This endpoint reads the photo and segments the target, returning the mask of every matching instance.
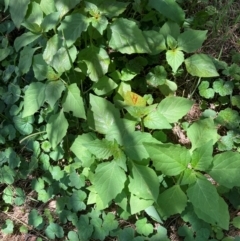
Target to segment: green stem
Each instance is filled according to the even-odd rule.
[[[190,95],[190,98],[192,98],[192,97],[195,92],[201,81],[201,77],[199,77],[198,81],[193,91]]]
[[[38,135],[45,133],[46,133],[46,131],[42,131],[40,132],[34,133],[25,137],[21,140],[20,141],[19,143],[21,143],[27,139],[32,137]]]

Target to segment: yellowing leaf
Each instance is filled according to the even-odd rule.
[[[124,101],[127,105],[134,106],[146,106],[146,100],[144,98],[137,94],[133,92],[129,91],[127,91],[124,96]]]

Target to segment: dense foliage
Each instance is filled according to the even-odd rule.
[[[231,65],[198,51],[207,37],[207,31],[202,28],[200,15],[191,19],[185,16],[184,6],[172,0],[137,0],[133,1],[101,0],[6,0],[1,2],[0,93],[0,144],[0,174],[1,210],[7,212],[14,206],[30,204],[27,224],[19,227],[20,232],[28,232],[29,227],[39,236],[38,240],[61,240],[80,241],[114,239],[121,241],[165,241],[170,240],[165,223],[175,215],[183,222],[177,233],[186,240],[240,240],[223,234],[232,225],[240,227],[240,217],[230,217],[229,208],[237,210],[240,204],[240,157],[239,114],[240,102],[239,91],[240,69],[236,63]],[[4,233],[13,233],[14,221],[8,218],[2,229]],[[193,97],[197,91],[206,101],[199,107]],[[53,200],[57,202],[53,209],[38,207]],[[187,81],[191,81],[193,88],[183,92],[181,87]],[[190,116],[192,108],[198,108],[201,113],[195,119]],[[213,100],[216,110],[208,105]],[[181,146],[176,140],[181,139]]]

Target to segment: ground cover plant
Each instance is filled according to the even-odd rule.
[[[217,56],[204,46],[213,25],[217,28],[210,33],[216,37],[225,15],[219,15],[215,4],[207,1],[141,0],[130,1],[104,0],[29,0],[13,1],[0,1],[0,61],[1,84],[0,89],[0,176],[1,230],[2,240],[11,240],[15,237],[36,240],[58,240],[81,241],[97,240],[140,241],[194,240],[199,241],[214,240],[240,240],[240,219],[239,215],[240,199],[240,181],[239,82],[240,78],[239,53],[233,47],[231,60]],[[234,18],[234,25],[238,24],[238,18]],[[224,49],[220,44],[219,53]],[[173,221],[175,230],[171,230]]]

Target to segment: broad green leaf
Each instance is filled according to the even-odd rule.
[[[182,191],[179,185],[174,185],[160,194],[158,198],[158,210],[160,214],[164,219],[170,217],[171,215],[178,214],[182,213],[182,212],[185,208],[187,204],[187,198],[186,194]]]
[[[107,134],[111,127],[116,125],[116,121],[120,119],[120,115],[119,111],[115,108],[113,104],[109,102],[105,99],[91,94],[90,97],[91,111],[92,109],[93,114],[92,118],[89,118],[89,126],[98,132],[103,134]]]
[[[231,97],[231,103],[234,107],[235,106],[240,109],[240,96],[239,95],[235,95]]]
[[[12,234],[14,229],[14,225],[12,220],[8,219],[5,221],[5,224],[1,226],[1,232],[5,234]]]
[[[102,226],[105,231],[109,233],[110,232],[114,230],[118,227],[118,222],[119,221],[115,220],[115,216],[114,214],[109,212],[109,213],[106,214],[108,215],[103,215],[103,224]]]
[[[131,214],[134,214],[144,210],[149,207],[153,205],[154,201],[152,200],[141,199],[138,197],[132,194],[131,193],[130,200],[130,206]]]
[[[24,18],[27,11],[28,5],[30,2],[30,0],[20,0],[16,1],[9,1],[9,10],[11,15],[11,19],[12,19],[16,27],[19,29],[22,22]]]
[[[22,117],[24,118],[32,115],[39,110],[39,109],[43,104],[45,100],[45,93],[46,85],[40,82],[34,82],[32,83],[31,83],[25,93],[24,98],[24,107]]]
[[[127,178],[123,170],[114,162],[104,162],[106,163],[99,164],[96,170],[95,174],[93,178],[93,184],[104,205],[108,204],[111,200],[115,198],[121,192],[124,187],[124,184]]]
[[[211,59],[211,58],[204,54],[195,54],[190,57],[186,59],[185,58],[185,63],[187,71],[193,76],[202,77],[214,77],[219,76],[219,75]]]
[[[97,159],[107,159],[112,156],[116,154],[114,153],[117,153],[119,148],[116,142],[109,141],[105,139],[100,139],[102,140],[97,139],[85,144],[83,144],[91,153],[95,155]]]
[[[24,23],[32,23],[30,24],[34,23],[38,25],[38,26],[41,25],[43,18],[43,14],[42,10],[40,6],[41,5],[35,2],[31,2],[29,6],[27,7],[31,10],[27,12],[31,13],[27,15],[27,18],[26,18]]]
[[[226,225],[229,221],[229,213],[227,209],[228,207],[221,197],[218,194],[216,189],[208,180],[204,179],[197,179],[196,183],[195,183],[187,189],[187,194],[190,200],[194,207],[194,209],[198,217],[202,219],[206,222],[212,224],[216,224],[221,225],[223,229],[228,229],[228,225]],[[222,220],[223,217],[226,220]]]
[[[70,197],[68,202],[67,204],[68,208],[73,210],[75,212],[82,211],[80,210],[85,210],[86,208],[86,206],[84,202],[83,202],[86,198],[87,197],[86,193],[80,190],[76,190],[78,191],[74,191],[74,192],[71,197]]]
[[[43,58],[42,54],[36,54],[38,55],[34,55],[33,60],[33,65],[32,63],[35,78],[38,80],[45,80],[43,79],[54,80],[59,79],[60,75],[61,74],[57,74],[53,69],[53,68],[48,65]]]
[[[158,223],[162,224],[163,222],[160,217],[159,214],[154,206],[151,206],[149,207],[144,210],[153,220],[158,222]]]
[[[15,188],[15,198],[14,203],[18,206],[20,206],[24,204],[26,199],[25,193],[24,192],[22,188]]]
[[[20,57],[18,66],[22,74],[26,74],[29,70],[32,64],[32,61],[33,55],[36,50],[36,48],[34,49],[30,47],[26,46],[28,47],[24,47],[20,54]]]
[[[221,96],[231,95],[233,91],[234,85],[235,84],[231,81],[225,81],[222,79],[218,79],[213,82],[213,88],[216,93],[217,93]]]
[[[215,127],[213,120],[209,118],[206,119],[197,121],[190,126],[187,130],[187,135],[191,142],[192,146],[191,150],[193,150],[205,144],[211,140],[212,140],[212,144],[215,144],[219,138],[219,134],[218,136],[216,125]]]
[[[184,172],[183,172],[180,184],[183,185],[187,185],[185,184],[189,185],[192,184],[196,182],[196,172],[189,168],[189,169],[184,170]]]
[[[83,145],[86,144],[94,140],[94,136],[89,133],[87,134],[83,134],[78,136],[74,141],[70,149],[77,157],[82,163],[83,167],[90,167],[90,166],[92,163],[92,155],[88,149]]]
[[[117,88],[118,86],[116,82],[115,82],[110,78],[106,76],[102,76],[104,77],[100,78],[98,82],[94,83],[92,87],[96,95],[101,96],[101,95],[105,95],[109,93],[113,90]]]
[[[175,1],[176,0],[157,0],[159,1],[153,0],[149,0],[148,5],[153,8],[155,9],[160,13],[169,19],[174,20],[172,21],[179,23],[177,24],[182,24],[183,20],[184,22],[185,14],[183,10]]]
[[[55,2],[55,0],[41,0],[40,2],[40,6],[43,12],[47,15],[52,13],[56,11]]]
[[[78,61],[82,61],[86,63],[87,67],[87,73],[92,81],[96,82],[107,73],[110,62],[110,59],[107,53],[103,48],[99,48],[94,46],[91,46],[80,51],[78,55]]]
[[[68,47],[75,43],[76,39],[80,37],[82,32],[87,30],[89,23],[89,22],[88,18],[83,15],[79,13],[75,13],[65,17],[58,28],[60,35],[63,35],[64,40],[65,40]]]
[[[184,55],[182,51],[177,48],[178,49],[168,50],[167,49],[166,55],[166,59],[168,63],[171,67],[173,72],[175,73],[184,61]]]
[[[197,148],[193,151],[191,165],[195,170],[206,171],[212,162],[213,157],[212,159],[213,149],[212,140],[209,141],[201,146]]]
[[[159,112],[167,119],[169,123],[173,123],[178,121],[180,119],[185,115],[187,114],[193,104],[193,101],[190,100],[182,97],[170,96],[172,97],[167,97],[161,101],[157,108],[158,112]]]
[[[53,149],[61,142],[63,138],[66,134],[68,126],[68,122],[64,115],[63,110],[62,110],[58,113],[50,116],[46,128],[48,138],[51,144]]]
[[[61,17],[63,16],[72,9],[78,4],[82,1],[80,0],[55,0],[55,4],[57,11],[61,13]]]
[[[55,223],[50,223],[46,228],[45,233],[47,237],[51,239],[62,238],[64,237],[64,233],[63,229],[59,224]]]
[[[152,112],[156,110],[157,104],[153,104],[155,105],[145,106],[128,106],[124,107],[128,112],[131,115],[136,118],[142,118]]]
[[[131,172],[132,176],[129,176],[130,180],[129,186],[129,191],[133,194],[140,198],[149,200],[148,199],[156,201],[158,197],[159,191],[159,181],[156,173],[150,168],[146,166],[139,165],[133,162],[131,162],[131,167],[132,165]]]
[[[24,47],[33,42],[36,40],[38,40],[41,36],[42,35],[38,35],[30,32],[25,32],[27,33],[24,33],[20,36],[15,39],[14,43],[14,47],[17,52],[23,47]]]
[[[70,180],[69,186],[72,186],[77,189],[81,189],[80,188],[85,186],[85,178],[81,172],[80,176],[76,171],[72,171],[69,176],[69,180]]]
[[[177,39],[180,33],[180,28],[179,24],[175,23],[177,22],[170,21],[168,21],[164,23],[160,30],[160,34],[162,34],[166,39],[168,35],[172,36],[175,39]]]
[[[6,204],[13,204],[14,195],[13,188],[9,186],[7,187],[3,190],[2,200],[3,199]]]
[[[191,29],[184,32],[179,35],[177,40],[178,42],[178,48],[188,53],[190,53],[194,52],[200,48],[207,37],[207,30],[204,31],[200,30],[193,30]]]
[[[78,235],[81,241],[88,241],[90,238],[93,232],[93,225],[89,223],[89,218],[85,215],[80,215],[79,221],[77,222],[76,226],[78,231]]]
[[[117,1],[115,0],[90,0],[90,2],[95,4],[95,6],[97,6],[99,12],[105,16],[109,18],[117,17],[118,16],[125,11],[129,3]]]
[[[143,142],[160,143],[154,138],[153,138],[151,134],[144,132],[136,131],[134,131],[130,133],[126,133],[123,137],[122,135],[123,146],[123,150],[129,158],[133,159],[132,160],[141,162],[144,158],[145,159],[149,158],[149,154],[145,149],[143,143]]]
[[[36,209],[32,209],[30,213],[29,212],[28,220],[28,224],[31,225],[36,228],[37,227],[41,224],[42,224],[43,221],[43,217],[39,215]]]
[[[153,111],[144,118],[144,126],[150,129],[171,129],[172,127],[169,123],[167,119],[165,118],[163,114],[161,114],[158,110],[154,110],[156,111]]]
[[[228,151],[223,153],[215,155],[213,159],[213,165],[209,168],[208,172],[211,177],[221,185],[229,188],[233,188],[235,186],[240,186],[239,175],[240,161],[239,163],[240,154],[237,152]]]
[[[233,223],[233,226],[239,229],[240,229],[240,216],[233,218],[232,225]]]
[[[147,84],[156,88],[160,85],[163,85],[165,82],[167,77],[167,73],[164,67],[157,65],[159,66],[155,66],[147,75],[146,78]]]
[[[44,18],[41,24],[41,28],[42,28],[44,32],[48,32],[50,30],[55,28],[58,23],[60,19],[60,13],[58,12],[53,12],[51,13],[44,17]],[[41,2],[42,4],[42,1]]]
[[[140,30],[135,22],[127,19],[121,18],[119,18],[113,22],[110,26],[110,33],[109,45],[111,48],[124,54],[143,53],[148,53],[152,51],[148,48],[148,44],[141,30]]]
[[[53,179],[59,181],[62,177],[63,179],[64,173],[63,169],[62,171],[61,168],[59,166],[54,166],[49,169],[49,170],[51,174]]]
[[[62,102],[64,104],[62,104],[64,112],[72,112],[75,117],[86,119],[85,111],[84,106],[83,100],[81,96],[80,91],[76,83],[72,84],[67,87],[67,90]]]
[[[60,98],[62,93],[65,89],[65,87],[62,81],[58,80],[56,81],[48,81],[46,85],[45,94],[45,101],[51,106],[52,110],[55,104]]]
[[[153,233],[153,228],[152,224],[151,224],[147,222],[147,218],[141,218],[143,219],[138,219],[135,225],[136,225],[136,231],[140,234],[146,236],[148,236]]]
[[[69,240],[74,241],[79,241],[79,238],[77,232],[73,231],[69,231],[68,234],[68,236],[67,236]]]
[[[156,55],[165,50],[166,50],[165,40],[163,35],[159,34],[159,32],[152,30],[148,30],[150,31],[144,31],[142,32],[144,37],[145,37],[147,43],[150,50],[148,53],[152,55]]]
[[[191,157],[189,151],[185,148],[181,146],[169,144],[162,144],[146,143],[145,141],[144,146],[153,162],[154,167],[159,171],[166,175],[173,176],[180,174],[183,171],[187,169],[187,166],[190,161]]]
[[[3,48],[5,49],[0,49],[0,61],[4,60],[7,56],[8,57],[11,52],[11,48]]]
[[[30,116],[23,118],[20,116],[14,116],[13,120],[15,128],[23,135],[28,135],[32,133],[33,132],[33,128],[32,124],[34,121],[34,117],[32,116]]]
[[[1,167],[0,170],[0,183],[11,184],[15,181],[14,180],[15,172],[10,168],[6,165],[5,165]]]

